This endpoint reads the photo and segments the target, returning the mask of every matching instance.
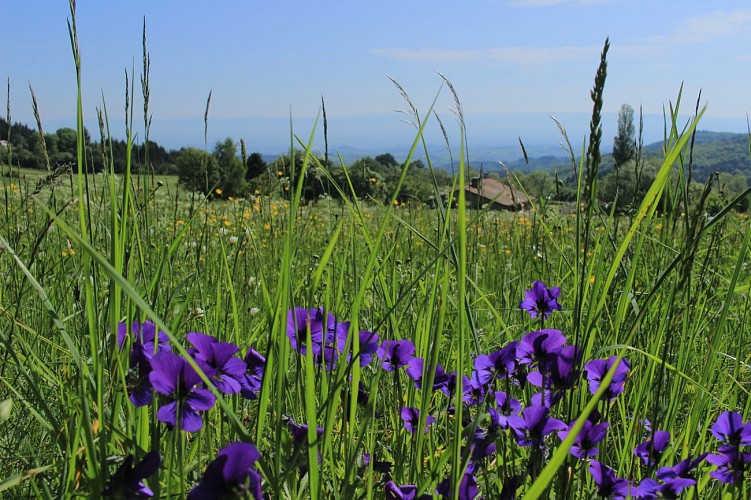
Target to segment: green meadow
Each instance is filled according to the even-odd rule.
[[[385,200],[358,199],[344,163],[336,179],[311,149],[318,130],[290,131],[291,153],[303,156],[289,190],[229,198],[188,191],[173,177],[136,174],[145,170],[128,153],[123,174],[114,175],[112,151],[100,151],[108,168],[94,175],[87,165],[79,84],[76,161],[40,172],[2,166],[0,197],[0,497],[231,498],[748,498],[751,491],[751,320],[748,216],[736,210],[750,190],[709,211],[707,204],[715,188],[711,177],[699,194],[689,193],[692,139],[702,111],[686,123],[679,122],[680,94],[666,116],[664,155],[645,196],[625,212],[598,203],[599,121],[606,70],[607,43],[594,80],[591,133],[582,144],[571,143],[561,128],[576,183],[576,201],[561,206],[541,198],[519,213],[469,209],[462,188],[434,208],[398,200],[412,156],[429,150],[422,140],[433,110],[413,110],[418,129],[398,179]],[[303,202],[305,171],[330,181],[341,196],[312,203]],[[462,145],[453,187],[465,186],[468,177]],[[454,96],[461,117],[461,91],[446,81],[441,90]],[[130,112],[127,142],[131,146],[139,125]],[[80,60],[74,21],[70,34],[75,62]]]

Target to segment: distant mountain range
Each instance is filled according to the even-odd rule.
[[[693,170],[695,180],[702,182],[715,172],[742,173],[751,181],[751,154],[749,150],[749,135],[729,132],[720,132],[701,130],[696,133],[694,141],[693,158]],[[486,172],[498,172],[503,173],[505,169],[527,172],[540,169],[559,170],[562,174],[571,171],[571,160],[566,154],[561,145],[533,145],[529,147],[525,144],[528,155],[526,162],[520,146],[490,147],[477,146],[469,148],[468,157],[472,168]],[[339,156],[346,165],[356,160],[367,156],[374,157],[382,153],[390,152],[399,161],[404,161],[408,153],[403,147],[385,148],[379,151],[371,149],[344,146],[329,151],[330,158],[337,163]],[[458,159],[450,156],[445,145],[432,144],[428,146],[431,161],[434,166],[450,172],[458,167]],[[644,146],[643,153],[645,159],[662,158],[663,141],[657,141]],[[603,154],[601,172],[606,173],[611,170],[613,165],[612,156],[606,152],[611,147],[607,144],[603,144]],[[268,163],[275,160],[279,155],[263,155]],[[424,159],[423,149],[419,149],[414,157]]]
[[[751,154],[749,144],[749,135],[729,132],[719,132],[700,130],[695,135],[692,157],[694,178],[701,182],[716,172],[741,173],[751,180]],[[515,157],[511,156],[490,155],[485,151],[480,150],[470,156],[470,163],[476,169],[481,168],[488,172],[497,171],[502,173],[503,167],[500,162],[508,169],[527,171],[542,169],[557,169],[563,172],[571,169],[571,159],[563,154],[550,154],[538,156],[530,156],[526,162],[520,152]],[[645,159],[662,158],[664,145],[661,140],[644,146],[643,155]],[[602,159],[601,169],[603,173],[610,171],[613,165],[612,155],[606,152]],[[447,163],[440,163],[441,168],[447,168]]]

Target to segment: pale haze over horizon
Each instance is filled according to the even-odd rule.
[[[157,1],[134,0],[129,2],[77,2],[77,23],[82,61],[84,114],[91,136],[98,139],[96,115],[104,94],[113,136],[123,138],[125,71],[135,82],[135,130],[143,139],[142,36],[144,17],[151,64],[150,87],[151,138],[168,148],[204,144],[204,108],[210,91],[208,146],[225,137],[244,138],[249,150],[275,154],[290,146],[290,115],[297,135],[307,140],[324,97],[332,147],[384,150],[411,145],[416,129],[405,122],[407,105],[388,75],[399,81],[423,116],[438,94],[434,109],[446,127],[452,148],[458,148],[459,137],[453,96],[443,84],[439,72],[453,84],[463,108],[469,146],[511,146],[521,137],[529,145],[554,145],[561,139],[550,115],[563,121],[576,148],[587,131],[592,105],[589,95],[605,38],[611,38],[604,108],[603,152],[610,152],[618,111],[624,102],[645,113],[645,141],[659,140],[663,135],[662,115],[683,86],[682,109],[686,118],[693,112],[700,89],[707,112],[697,128],[745,133],[751,102],[751,9],[747,1],[514,0],[345,2]],[[4,2],[0,25],[0,78],[10,82],[11,121],[34,126],[29,87],[34,87],[46,133],[75,123],[75,75],[66,20],[71,18],[67,1],[42,0],[31,2]],[[440,145],[442,137],[436,120],[428,123],[428,142]],[[322,147],[322,131],[319,123],[315,145]]]

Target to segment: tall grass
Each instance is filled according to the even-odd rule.
[[[723,411],[734,411],[749,420],[749,221],[728,206],[714,218],[706,216],[706,195],[695,204],[688,196],[691,138],[704,111],[685,124],[679,122],[680,96],[666,117],[665,158],[653,184],[630,219],[602,210],[596,201],[602,97],[605,83],[608,43],[604,46],[594,86],[591,131],[578,157],[559,123],[579,184],[579,197],[570,216],[540,199],[527,213],[501,213],[466,209],[467,140],[459,92],[444,75],[434,103],[422,114],[396,80],[416,126],[410,151],[387,203],[356,199],[353,184],[339,185],[312,152],[318,124],[303,141],[290,124],[290,154],[301,146],[305,158],[287,197],[223,201],[181,196],[149,174],[148,161],[126,156],[124,175],[115,175],[105,97],[98,112],[105,175],[93,175],[86,161],[80,84],[82,72],[74,5],[71,1],[70,37],[77,82],[78,157],[73,174],[60,167],[43,178],[3,178],[4,210],[0,219],[0,340],[3,362],[0,371],[0,492],[13,496],[58,497],[97,496],[115,483],[125,456],[140,462],[150,450],[161,454],[162,467],[147,482],[157,497],[186,496],[224,446],[235,441],[254,442],[261,454],[258,466],[264,491],[273,498],[383,498],[389,485],[413,485],[418,493],[432,495],[445,479],[451,496],[462,497],[471,478],[486,498],[496,498],[515,481],[524,498],[590,496],[597,490],[587,464],[569,453],[588,416],[598,415],[612,424],[596,458],[636,484],[662,467],[718,448],[709,429]],[[494,454],[478,460],[473,455],[496,407],[493,391],[505,391],[529,407],[537,388],[497,379],[478,400],[468,405],[465,389],[473,388],[474,360],[543,327],[559,330],[582,350],[579,364],[615,355],[632,366],[624,393],[611,401],[603,396],[617,368],[612,366],[593,395],[583,374],[551,412],[567,424],[577,420],[565,440],[551,434],[536,448],[520,447],[509,430],[497,431]],[[186,360],[218,403],[202,415],[202,430],[188,433],[160,422],[161,396],[138,408],[128,398],[134,375],[130,352],[133,339],[118,345],[119,325],[148,321],[164,332],[173,351]],[[423,132],[437,125],[452,148],[434,105],[447,90],[460,126],[455,198],[433,210],[396,203],[412,157],[421,152],[433,169]],[[220,392],[212,371],[188,349],[187,332],[203,332],[248,352],[253,348],[265,357],[263,380],[255,400]],[[295,306],[333,314],[346,335],[334,366],[317,356],[315,331],[288,319]],[[384,341],[410,340],[423,364],[421,388],[401,369],[386,372],[359,332],[374,332]],[[560,286],[562,310],[541,322],[518,308],[533,280]],[[748,496],[746,483],[723,485],[710,476],[715,466],[701,463],[686,497]],[[301,196],[306,169],[318,169],[341,194],[341,201],[306,204]],[[654,429],[671,431],[671,444],[656,464],[644,465],[632,452],[645,438],[644,421]],[[144,21],[142,86],[144,141],[149,138],[149,59]],[[125,78],[125,106],[128,152],[135,142],[133,69]],[[430,390],[446,371],[455,373],[455,384],[446,394]],[[403,407],[419,409],[414,434],[406,430],[401,414]],[[290,329],[303,332],[296,350],[287,335]],[[299,438],[292,430],[295,423],[308,425]],[[33,96],[39,131],[43,135],[41,117]]]

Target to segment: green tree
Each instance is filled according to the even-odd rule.
[[[520,182],[528,194],[534,198],[545,198],[555,194],[556,188],[556,182],[555,177],[545,170],[535,170],[520,178]]]
[[[386,167],[394,167],[398,166],[398,163],[391,153],[385,153],[375,157],[375,161]]]
[[[305,151],[294,150],[294,166],[289,155],[282,155],[269,165],[269,177],[276,178],[273,182],[284,196],[289,196],[294,193],[305,158]],[[329,183],[325,173],[319,168],[317,164],[325,165],[325,160],[320,158],[316,160],[309,157],[303,181],[301,197],[303,201],[311,202],[329,194]],[[273,186],[267,183],[267,189],[272,190]],[[265,195],[268,191],[261,190]]]
[[[65,127],[57,130],[54,135],[57,139],[47,142],[54,145],[54,149],[51,153],[50,158],[52,165],[56,165],[74,162],[77,157],[77,130]]]
[[[217,142],[214,149],[213,155],[216,160],[218,170],[219,182],[218,187],[221,191],[221,197],[238,196],[244,194],[245,190],[245,168],[241,160],[237,155],[237,146],[231,138],[227,137],[224,141]]]
[[[248,158],[246,164],[245,177],[248,182],[260,176],[267,172],[268,166],[262,155],[258,152],[252,152]]]
[[[614,167],[616,171],[624,164],[634,159],[636,154],[635,132],[633,120],[634,110],[629,104],[623,104],[618,115],[618,130],[614,140],[612,156],[614,160]]]
[[[218,186],[220,181],[218,164],[216,158],[212,155],[202,150],[194,148],[184,148],[178,154],[175,161],[180,184],[189,190],[198,192],[206,195]]]
[[[370,157],[364,157],[354,162],[348,168],[348,172],[352,187],[357,198],[363,200],[369,198],[381,199],[385,197],[385,184],[383,176],[378,172],[382,164]],[[339,184],[348,195],[352,194],[342,173],[341,178],[338,180]]]

